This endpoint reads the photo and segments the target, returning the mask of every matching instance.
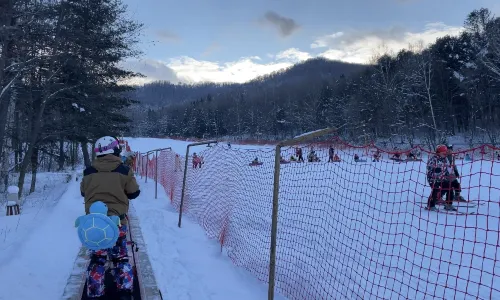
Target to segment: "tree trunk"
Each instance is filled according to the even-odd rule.
[[[16,103],[16,108],[14,114],[14,130],[12,138],[12,144],[14,152],[14,169],[16,172],[19,171],[19,163],[21,159],[22,155],[22,149],[21,136],[20,131],[21,133],[20,120],[20,114],[19,109],[18,107],[19,103]]]
[[[8,172],[4,178],[3,177],[4,187],[4,193],[8,191],[7,190],[9,185],[9,175]]]
[[[31,162],[32,174],[30,192],[28,193],[32,194],[31,193],[35,192],[36,184],[36,180],[38,168],[38,161],[39,151],[38,147],[35,147],[31,156]]]
[[[35,110],[35,115],[31,118],[32,120],[31,133],[28,139],[27,144],[27,150],[21,164],[19,178],[18,183],[19,193],[19,197],[21,197],[22,189],[24,185],[26,172],[28,167],[30,163],[35,149],[38,145],[38,138],[42,125],[42,119],[46,103],[47,100],[42,98],[41,103],[37,110]]]
[[[73,145],[74,146],[73,148],[75,159],[75,164],[73,168],[73,170],[75,170],[77,165],[78,165],[80,161],[79,160],[79,155],[80,143],[78,142],[74,142]]]
[[[88,146],[87,142],[81,142],[81,146],[83,155],[84,161],[85,166],[87,167],[91,165],[91,162],[88,150]]]
[[[12,30],[4,29],[4,35],[0,37],[0,54],[1,52],[0,59],[0,153],[3,153],[4,144],[4,140],[6,129],[8,110],[10,99],[10,95],[9,91],[16,76],[13,77],[11,71],[7,71],[6,68],[12,55],[13,38],[10,35]],[[9,0],[5,1],[0,1],[0,10],[2,15],[1,19],[0,27],[8,28],[15,25],[15,19],[13,14],[14,6],[14,0]]]
[[[0,179],[4,184],[4,193],[7,189],[8,185],[8,180],[9,174],[8,169],[9,171],[8,158],[8,153],[3,153],[1,154],[0,155]]]
[[[72,142],[71,145],[71,160],[72,170],[75,170],[78,162],[78,149],[79,143],[77,142]]]
[[[52,146],[48,155],[49,162],[48,163],[47,172],[52,172],[53,159],[55,155],[54,154],[52,151],[53,151]]]
[[[19,179],[18,184],[20,197],[22,193],[22,188],[24,184],[26,172],[28,166],[35,147],[37,147],[39,135],[43,124],[43,115],[48,101],[60,92],[69,88],[62,88],[51,94],[50,87],[51,81],[44,82],[44,90],[35,102],[39,101],[39,105],[34,105],[34,114],[32,118],[31,134],[27,140],[27,150],[21,164]],[[59,36],[61,24],[65,16],[64,6],[62,6],[59,15],[55,29],[55,37]],[[60,68],[55,68],[56,61],[55,59],[48,62],[47,70],[55,70],[46,78],[51,79],[60,72]],[[55,46],[51,54],[54,55],[58,49]]]
[[[58,170],[61,171],[64,169],[65,158],[64,147],[64,141],[62,137],[61,138],[59,142],[59,149],[58,166]]]

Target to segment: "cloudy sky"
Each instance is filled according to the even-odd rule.
[[[128,6],[130,14],[145,25],[145,29],[140,46],[144,53],[140,59],[123,62],[127,68],[140,72],[148,77],[139,81],[166,80],[174,82],[244,82],[309,58],[318,56],[350,62],[368,63],[373,56],[383,51],[395,51],[417,42],[432,43],[437,37],[459,32],[468,13],[484,6],[500,16],[500,0],[494,0],[244,0],[184,0],[180,1],[164,0],[123,0]]]

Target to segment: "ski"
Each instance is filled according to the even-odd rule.
[[[471,200],[460,200],[454,199],[453,202],[458,203],[473,204],[477,206],[478,205],[485,205],[486,203],[485,201]],[[443,203],[445,202],[443,201],[438,201]]]
[[[459,202],[454,204],[455,207],[470,208],[474,208],[478,206],[478,205],[477,203],[469,202],[465,202],[461,201]],[[436,205],[443,205],[446,203],[443,201],[439,202],[437,202]],[[419,203],[423,204],[427,204],[426,200],[424,203],[424,201]],[[480,203],[479,205],[483,205],[485,204]]]
[[[467,212],[456,210],[458,211],[453,211],[442,209],[438,209],[435,211],[431,211],[433,212],[446,214],[453,215],[474,215],[478,213],[476,212]],[[431,212],[426,206],[422,206],[424,209],[430,212]]]
[[[455,206],[464,207],[474,207],[486,205],[486,201],[470,200],[464,200],[454,199],[453,202]],[[444,205],[446,201],[442,200],[438,200],[436,203],[436,205]],[[423,201],[420,203],[427,204],[427,201]]]

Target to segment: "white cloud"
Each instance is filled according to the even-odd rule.
[[[334,40],[344,35],[344,33],[342,32],[337,32],[330,35],[328,35],[321,37],[316,40],[311,44],[311,48],[320,48],[327,47],[331,40]]]
[[[273,55],[267,55],[273,60],[268,63],[263,63],[261,58],[257,56],[249,57],[244,57],[236,61],[223,63],[199,60],[189,57],[182,57],[171,59],[168,65],[168,67],[174,70],[178,78],[184,81],[191,82],[201,82],[205,81],[220,82],[237,82],[242,83],[253,79],[259,76],[265,75],[291,66],[295,64],[313,57],[311,54],[299,50],[295,48],[291,48]]]
[[[220,82],[245,82],[255,78],[293,65],[293,62],[284,62],[260,63],[260,57],[248,57],[242,58],[238,61],[222,63],[198,60],[188,57],[182,57],[171,59],[168,66],[173,69],[181,80],[192,82],[201,82],[205,81]]]
[[[136,84],[140,85],[154,81],[162,80],[167,81],[174,82],[178,82],[179,80],[174,70],[171,69],[165,62],[156,60],[148,59],[142,60],[129,60],[122,63],[121,65],[124,69],[129,70],[143,74],[143,75],[147,77],[141,78],[133,78],[124,82],[124,83],[129,84]]]
[[[438,38],[447,35],[458,35],[463,27],[449,26],[442,23],[428,23],[422,32],[409,32],[397,27],[394,27],[387,30],[369,31],[350,31],[338,32],[317,38],[311,45],[311,49],[317,49],[326,48],[320,55],[329,59],[338,60],[355,63],[369,63],[373,56],[381,52],[391,51],[396,52],[404,48],[408,48],[409,45],[420,42],[425,46],[434,42]]]
[[[296,48],[290,48],[275,55],[274,57],[276,60],[290,62],[298,63],[299,62],[304,61],[313,57],[310,53],[304,52]]]
[[[447,35],[456,35],[463,29],[460,27],[448,26],[442,23],[429,23],[419,32],[411,32],[399,27],[395,27],[384,30],[364,31],[346,30],[316,38],[310,46],[313,53],[302,51],[296,48],[291,48],[275,54],[266,54],[268,62],[264,62],[259,56],[243,57],[239,60],[228,62],[221,62],[205,60],[198,60],[194,58],[185,56],[173,58],[166,61],[147,60],[130,62],[126,65],[131,69],[144,74],[148,77],[132,81],[139,84],[156,80],[169,80],[173,82],[202,82],[206,81],[217,82],[246,82],[259,76],[271,73],[308,59],[319,56],[334,60],[356,63],[369,63],[376,54],[389,51],[396,52],[413,44],[420,42],[424,45],[432,44],[437,38]]]

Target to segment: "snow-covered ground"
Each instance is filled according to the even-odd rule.
[[[277,291],[292,299],[345,298],[402,298],[419,299],[440,298],[481,299],[500,298],[500,268],[498,247],[500,222],[498,179],[500,168],[499,162],[481,160],[466,162],[458,161],[464,197],[475,201],[475,207],[460,207],[460,211],[477,213],[474,215],[457,215],[430,213],[422,209],[430,192],[425,175],[425,162],[397,163],[386,159],[381,162],[354,163],[352,159],[354,152],[363,155],[363,150],[340,151],[341,163],[327,163],[327,149],[316,149],[323,162],[282,165],[280,187],[276,283]],[[271,218],[274,153],[273,147],[233,145],[230,149],[222,143],[217,146],[200,148],[192,151],[204,156],[205,163],[201,169],[192,169],[189,164],[185,202],[185,216],[205,229],[207,235],[217,241],[223,236],[224,251],[236,265],[245,269],[263,282],[267,279]],[[188,143],[164,139],[160,140],[146,139],[139,141],[128,141],[133,150],[145,151],[155,147],[170,147],[183,156]],[[167,185],[174,181],[178,186],[180,173],[170,172],[167,178],[161,178]],[[256,157],[265,164],[252,168],[247,164]],[[160,159],[159,169],[165,172],[165,163],[172,164],[172,159]],[[178,207],[180,192],[172,192],[174,207]],[[284,149],[283,156],[288,157],[293,153],[293,149]],[[304,157],[309,150],[304,147]]]
[[[4,230],[0,237],[0,282],[2,282],[0,290],[0,299],[10,300],[15,299],[60,299],[72,267],[76,254],[80,248],[80,244],[74,228],[74,220],[84,212],[83,205],[79,190],[79,182],[65,174],[57,173],[42,173],[38,175],[41,182],[47,185],[39,184],[40,190],[28,197],[23,206],[23,210],[20,215],[6,217],[4,213],[0,216],[0,230]]]
[[[174,152],[181,155],[185,155],[187,145],[194,143],[194,142],[175,140],[170,139],[152,138],[127,138],[123,138],[128,141],[132,151],[140,152],[145,153],[152,150],[170,147]],[[275,149],[270,146],[256,145],[245,145],[231,144],[231,148],[238,149],[242,149],[249,150],[247,149],[263,150],[265,151],[271,149]],[[190,153],[197,152],[207,149],[207,146],[205,145],[198,146],[191,147]],[[226,142],[222,142],[218,145],[228,148]]]
[[[323,162],[282,165],[280,195],[276,279],[277,293],[292,299],[378,298],[441,299],[500,299],[500,253],[499,248],[500,216],[499,163],[491,161],[459,162],[464,196],[476,201],[476,207],[458,209],[477,215],[449,215],[425,212],[422,208],[429,192],[424,174],[425,164],[418,162],[398,164],[391,161],[355,163],[351,159],[353,152],[341,152],[342,163],[325,163],[327,149],[317,149]],[[165,299],[266,299],[271,219],[274,148],[270,146],[220,145],[212,147],[200,146],[191,150],[204,156],[205,163],[201,169],[188,169],[185,209],[182,228],[177,227],[180,176],[182,172],[171,173],[164,183],[178,185],[176,190],[158,188],[158,199],[154,199],[154,181],[137,178],[144,193],[131,204],[138,218],[157,281]],[[41,173],[37,192],[27,198],[20,216],[5,216],[3,201],[0,214],[0,299],[58,299],[62,294],[80,246],[73,223],[84,211],[78,181],[64,173]],[[183,156],[189,143],[165,139],[127,139],[133,151],[144,151],[167,147]],[[254,168],[247,164],[257,156],[264,164]],[[289,157],[294,149],[285,149],[283,156]]]
[[[84,213],[84,208],[75,174],[61,173],[39,173],[38,178],[37,191],[25,199],[21,215],[17,216],[5,216],[5,201],[1,201],[0,231],[0,300],[60,299],[72,270],[80,245],[74,226],[75,219]],[[142,190],[142,195],[132,202],[132,206],[138,216],[149,255],[164,299],[213,299],[217,300],[242,299],[264,299],[267,294],[267,286],[253,277],[244,270],[236,268],[220,250],[218,243],[208,238],[202,228],[188,220],[184,220],[182,229],[177,227],[177,214],[170,205],[164,192],[160,187],[158,199],[154,199],[154,183],[138,179]],[[182,145],[177,145],[177,149],[183,150]],[[26,185],[29,189],[29,176]]]
[[[177,228],[178,213],[174,210],[164,192],[160,187],[158,194],[158,199],[155,199],[154,183],[139,180],[142,195],[136,200],[132,201],[133,208],[140,220],[140,224],[144,239],[155,275],[164,299],[180,300],[194,299],[198,300],[209,299],[229,300],[236,299],[246,300],[265,299],[267,295],[267,285],[259,281],[244,270],[236,268],[227,257],[221,252],[220,247],[215,241],[209,240],[202,228],[188,220],[184,220],[181,228]]]
[[[0,202],[0,261],[4,260],[10,255],[10,251],[17,251],[17,244],[23,241],[26,235],[36,228],[37,224],[47,216],[57,204],[62,196],[66,191],[68,187],[67,183],[71,180],[71,174],[67,173],[39,173],[37,177],[37,185],[34,193],[28,194],[31,180],[30,175],[28,175],[23,191],[25,196],[21,197],[22,203],[22,214],[18,216],[12,216],[6,217],[6,206],[7,202],[3,194]]]

